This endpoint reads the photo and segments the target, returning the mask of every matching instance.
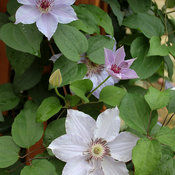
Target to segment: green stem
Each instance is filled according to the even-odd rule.
[[[173,11],[166,12],[166,14],[174,13],[175,11],[175,10],[171,10]]]
[[[173,117],[174,117],[175,113],[174,112],[168,121],[165,126],[167,126]]]
[[[103,84],[112,76],[109,76],[101,83],[92,91],[91,91],[87,97],[88,99],[93,93],[94,92]]]
[[[167,119],[169,114],[167,112],[167,114],[161,127],[163,127]]]
[[[66,102],[64,97],[59,93],[57,87],[55,87],[55,91],[58,96]]]
[[[149,131],[151,122],[152,116],[152,110],[150,113],[149,121],[147,129],[147,138],[149,135]]]

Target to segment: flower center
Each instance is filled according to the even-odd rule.
[[[105,139],[99,138],[101,139],[96,139],[96,140],[91,142],[89,146],[90,146],[88,152],[89,160],[94,159],[96,160],[101,159],[105,156],[108,156],[106,155],[110,156],[110,151],[108,146],[107,145],[107,141],[103,140]]]
[[[115,64],[111,65],[111,70],[115,73],[120,73],[121,68],[119,67]]]
[[[49,11],[52,6],[54,0],[38,0],[37,2],[37,6],[42,13],[48,13]]]
[[[86,76],[92,76],[94,74],[99,74],[103,71],[104,67],[104,65],[99,65],[90,61],[88,58],[86,58],[82,61],[85,65],[86,64],[88,70]]]

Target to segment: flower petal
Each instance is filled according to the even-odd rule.
[[[35,6],[36,4],[36,0],[17,0],[20,4],[29,5]]]
[[[50,12],[51,14],[55,16],[55,17],[59,23],[65,24],[69,23],[78,19],[74,10],[71,6],[65,5],[58,5],[60,6],[56,5],[58,6],[53,6]]]
[[[54,64],[62,55],[62,53],[58,53],[60,54],[56,54],[52,56],[49,60],[53,61]]]
[[[103,161],[102,162],[102,168],[104,172],[105,175],[129,175],[128,171],[126,167],[125,163],[117,161],[116,162],[113,158],[109,157],[105,157]]]
[[[87,175],[104,175],[104,173],[102,169],[103,168],[99,168],[97,169],[96,169],[91,172],[89,172],[91,173]]]
[[[34,6],[22,5],[24,6],[19,7],[16,13],[15,18],[16,16],[16,20],[15,24],[21,23],[26,24],[31,24],[37,21],[38,19],[41,15],[40,11]]]
[[[126,68],[128,68],[132,65],[135,60],[134,58],[132,59],[126,60],[123,62],[128,63],[128,67]]]
[[[63,0],[65,1],[61,0],[54,0],[54,5],[70,5],[74,4],[76,0]]]
[[[126,79],[134,79],[139,78],[137,74],[134,70],[130,69],[122,69],[121,72],[121,79],[125,80]]]
[[[120,161],[127,162],[131,160],[132,156],[132,150],[138,140],[138,137],[128,132],[123,132],[119,134],[113,141],[108,143],[108,145],[110,148],[111,156],[115,159]]]
[[[125,54],[124,47],[123,46],[118,49],[117,50],[114,55],[115,57],[115,64],[119,66],[124,60],[124,59],[126,55]]]
[[[52,150],[53,154],[59,159],[66,162],[75,157],[79,156],[83,156],[83,152],[87,151],[88,147],[88,146],[84,141],[83,139],[76,135],[68,134],[61,136],[52,141],[48,148]]]
[[[69,160],[66,164],[63,170],[62,175],[89,175],[89,172],[91,168],[89,164],[88,165],[88,161],[81,157],[76,157],[76,158]]]
[[[37,26],[40,32],[44,34],[48,39],[49,41],[50,39],[53,35],[55,32],[57,28],[58,22],[56,18],[52,15],[48,13],[46,14],[42,14],[42,15],[38,20],[36,23]]]
[[[114,63],[115,59],[115,55],[114,57],[115,53],[111,50],[106,48],[104,48],[105,62],[106,67],[112,67],[110,66]]]
[[[117,107],[116,108],[110,109],[105,110],[105,111],[98,116],[96,123],[96,128],[94,133],[94,137],[97,138],[102,138],[106,140],[106,141],[110,141],[114,140],[117,136],[119,132],[120,128],[120,124],[119,111]]]
[[[93,137],[93,134],[95,126],[95,120],[93,118],[86,114],[77,110],[74,110],[70,109],[67,111],[66,126],[66,132],[69,134],[74,134],[78,135],[83,138],[82,139],[86,140],[87,143],[89,143]]]
[[[106,70],[104,70],[99,74],[93,74],[89,77],[84,77],[90,79],[93,83],[93,89],[94,89],[109,76]],[[99,95],[101,91],[105,86],[114,85],[114,80],[110,77],[107,81],[100,86],[93,94],[95,97],[99,99]]]

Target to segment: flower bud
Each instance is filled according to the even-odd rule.
[[[49,83],[54,87],[59,87],[60,86],[62,82],[62,78],[60,70],[61,69],[57,69],[56,71],[52,73],[49,79]]]

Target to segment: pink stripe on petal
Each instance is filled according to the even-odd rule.
[[[115,60],[114,56],[114,52],[112,50],[105,48],[104,49],[105,61],[105,65],[108,66],[113,64]]]
[[[125,54],[124,47],[123,46],[121,47],[118,49],[117,48],[117,52],[116,50],[114,57],[115,55],[115,63],[116,65],[120,65],[121,63],[122,62],[123,62],[126,55]]]
[[[42,15],[38,20],[36,23],[37,26],[40,32],[44,34],[48,39],[49,41],[50,39],[53,35],[55,32],[57,28],[58,23],[56,18],[52,15],[48,13],[49,14],[42,14]]]

